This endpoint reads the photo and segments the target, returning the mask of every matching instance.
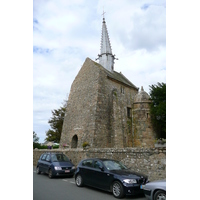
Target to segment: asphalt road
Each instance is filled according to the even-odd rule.
[[[38,175],[36,171],[35,167],[33,167],[33,200],[103,200],[115,200],[114,195],[113,197],[112,193],[106,192],[88,187],[82,187],[80,188],[75,185],[75,179],[73,178],[60,177],[51,179],[49,179],[48,175],[42,173]],[[123,198],[124,199],[146,200],[145,196],[141,195],[139,196],[131,196]]]

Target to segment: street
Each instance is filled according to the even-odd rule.
[[[112,193],[106,192],[96,189],[85,186],[86,187],[77,187],[75,183],[75,179],[73,178],[60,177],[51,179],[49,179],[48,175],[42,173],[38,175],[37,173],[36,175],[36,169],[37,168],[33,167],[33,200],[86,200],[113,200],[115,199]],[[129,196],[124,198],[122,199],[125,199],[146,200],[145,196]]]

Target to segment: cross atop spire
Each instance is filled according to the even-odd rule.
[[[102,27],[101,44],[101,49],[100,56],[98,53],[98,58],[95,60],[99,59],[99,64],[100,64],[105,68],[111,72],[113,72],[114,68],[114,63],[115,55],[112,54],[112,51],[109,37],[108,33],[104,16],[105,12],[103,10],[103,20]]]
[[[103,20],[104,18],[104,14],[107,12],[104,12],[104,9],[102,14],[103,16]]]

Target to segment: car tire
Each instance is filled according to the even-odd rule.
[[[119,181],[115,181],[112,186],[112,191],[115,198],[120,198],[124,197],[124,190],[123,186]]]
[[[39,174],[42,172],[39,170],[39,166],[37,166],[36,169],[36,173]]]
[[[162,190],[158,190],[154,195],[154,196],[153,200],[158,200],[163,199],[161,200],[166,200],[166,192]]]
[[[52,179],[53,177],[52,171],[53,170],[49,169],[48,174],[49,178]]]
[[[78,174],[75,179],[76,184],[78,187],[82,187],[83,185],[83,179],[81,175],[79,174]]]

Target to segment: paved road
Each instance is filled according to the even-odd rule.
[[[36,174],[36,171],[34,166],[33,169],[33,200],[103,200],[115,200],[114,196],[110,193],[95,189],[88,187],[83,187],[79,188],[75,185],[75,181],[74,178],[68,178],[62,177],[50,179],[49,180],[48,175],[41,173],[40,175]],[[124,199],[146,200],[145,196],[141,196],[129,197],[125,197]]]

